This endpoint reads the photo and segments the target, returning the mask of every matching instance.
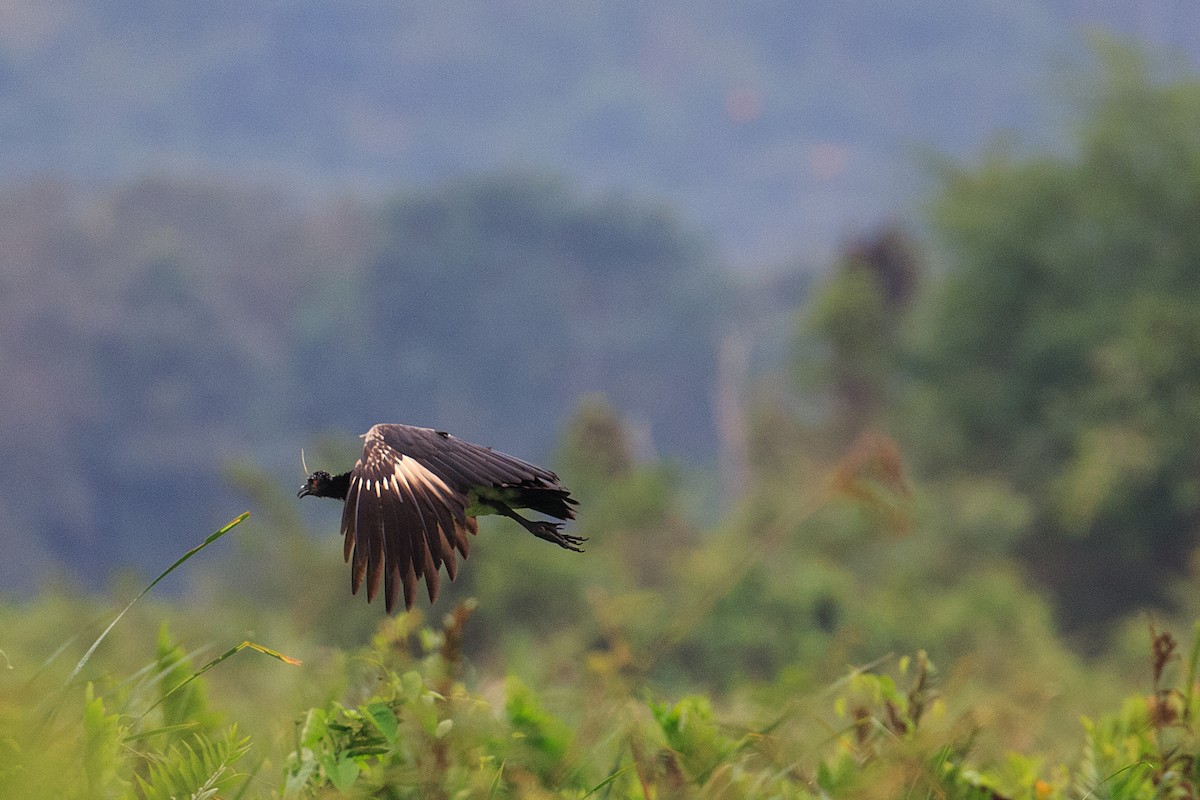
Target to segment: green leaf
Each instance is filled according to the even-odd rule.
[[[328,729],[327,722],[327,713],[325,709],[319,708],[311,708],[307,714],[300,736],[300,743],[302,747],[313,748],[325,737]]]
[[[308,786],[310,780],[316,773],[319,766],[316,761],[311,759],[300,762],[287,776],[284,788],[284,798],[290,798],[295,797]]]
[[[341,792],[346,792],[351,788],[357,779],[360,772],[360,768],[353,758],[344,754],[342,757],[326,765],[326,774],[332,784]]]
[[[83,772],[91,795],[99,797],[114,793],[126,783],[119,773],[122,766],[120,757],[122,738],[118,714],[107,712],[103,699],[96,695],[94,686],[90,681],[85,688],[83,727],[85,737],[82,764]]]
[[[404,673],[401,679],[401,685],[406,696],[411,699],[415,699],[421,696],[424,692],[424,683],[420,673],[413,670]]]
[[[373,722],[389,743],[394,743],[398,733],[398,720],[394,710],[390,704],[379,701],[369,704],[365,709],[367,718]]]

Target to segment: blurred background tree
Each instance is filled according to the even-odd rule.
[[[830,406],[828,423],[838,445],[845,448],[863,430],[880,425],[888,408],[897,401],[902,326],[917,289],[919,267],[916,247],[900,227],[888,226],[849,245],[823,285],[818,287],[801,318],[797,358],[792,366],[801,392],[817,390]],[[807,342],[815,341],[819,349],[815,355],[808,352]]]
[[[707,390],[715,370],[713,350],[722,319],[725,284],[709,242],[660,205],[614,196],[589,196],[561,179],[534,174],[503,174],[455,181],[429,190],[400,194],[380,209],[371,236],[373,252],[349,277],[351,307],[308,333],[305,356],[298,364],[301,382],[316,389],[302,397],[302,419],[363,430],[383,416],[451,428],[460,435],[529,454],[550,452],[577,396],[604,390],[618,406],[635,411],[653,424],[655,438],[679,452],[700,456],[712,451]],[[310,303],[321,304],[328,281],[317,281]],[[330,380],[329,367],[343,380]]]
[[[1062,621],[1071,630],[1100,624],[1140,606],[1164,604],[1172,581],[1188,574],[1200,503],[1200,216],[1200,81],[1155,81],[1146,61],[1124,48],[1107,50],[1107,77],[1090,107],[1071,155],[1019,158],[993,156],[977,166],[949,170],[932,215],[951,265],[915,326],[916,387],[900,414],[924,473],[941,478],[970,475],[997,480],[1027,500],[1033,515],[1016,548],[1030,570],[1057,598]]]

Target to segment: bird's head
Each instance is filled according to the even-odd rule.
[[[297,497],[303,497],[311,495],[321,497],[334,496],[332,490],[332,477],[329,472],[321,471],[316,471],[307,477],[306,481],[299,491]]]

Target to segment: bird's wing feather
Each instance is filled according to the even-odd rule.
[[[383,499],[377,494],[378,486],[362,472],[360,460],[351,476],[349,488],[343,512],[342,527],[345,559],[352,562],[351,583],[352,593],[357,593],[365,580],[368,586],[368,597],[372,599],[378,588],[378,581],[382,573],[384,548],[383,541]]]
[[[393,460],[393,473],[390,477],[390,482],[398,499],[409,507],[415,520],[415,525],[409,526],[411,544],[422,556],[421,564],[432,601],[438,592],[439,572],[444,556],[437,530],[437,520],[430,510],[427,498],[429,489],[419,475],[413,474],[408,459],[402,455]]]
[[[342,523],[346,559],[352,562],[352,589],[355,593],[366,581],[368,601],[374,598],[382,583],[387,609],[391,611],[403,589],[405,607],[412,608],[420,579],[424,576],[431,602],[435,600],[441,587],[439,570],[444,563],[452,581],[457,572],[456,548],[465,558],[468,553],[467,534],[477,530],[465,512],[467,496],[435,469],[399,448],[376,426],[366,435],[363,453],[351,474]]]
[[[422,574],[423,562],[415,559],[414,554],[415,545],[410,534],[411,522],[408,518],[409,507],[401,503],[389,503],[387,507],[388,512],[388,523],[386,529],[386,539],[391,569],[399,582],[385,598],[386,608],[390,611],[395,607],[397,598],[402,588],[406,608],[411,608],[415,602],[418,585]]]
[[[510,455],[457,438],[447,433],[426,428],[395,424],[376,425],[368,435],[375,434],[395,450],[415,459],[459,492],[465,492],[476,486],[558,486],[558,478],[554,473]]]
[[[383,575],[385,550],[384,533],[385,535],[382,493],[379,483],[368,484],[365,494],[360,491],[361,507],[367,511],[364,515],[360,510],[360,527],[365,522],[367,553],[367,597],[372,600],[378,593]]]

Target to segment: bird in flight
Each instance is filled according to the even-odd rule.
[[[364,451],[351,471],[337,476],[320,470],[310,474],[297,495],[335,498],[345,501],[341,524],[346,562],[352,562],[351,591],[356,595],[365,580],[368,603],[374,599],[382,584],[387,612],[394,610],[402,590],[406,609],[412,609],[423,576],[431,603],[437,599],[442,565],[452,581],[457,575],[456,550],[465,559],[470,551],[468,533],[477,534],[477,516],[494,513],[513,519],[533,535],[579,553],[585,539],[562,532],[560,523],[523,518],[515,509],[529,509],[562,521],[573,519],[576,502],[553,472],[500,452],[456,438],[443,431],[400,424],[376,424],[364,436]]]

